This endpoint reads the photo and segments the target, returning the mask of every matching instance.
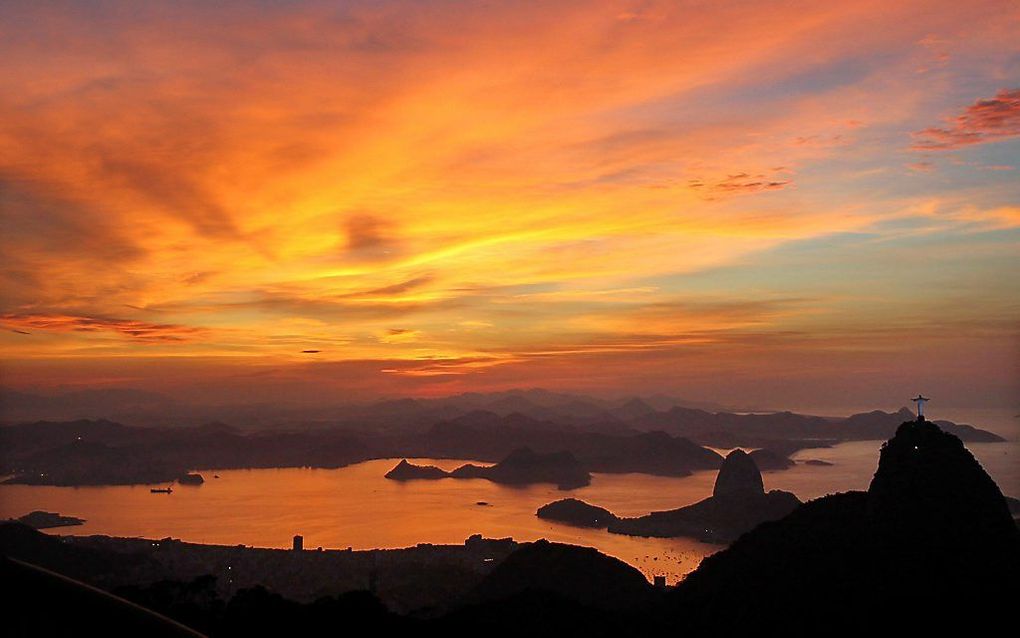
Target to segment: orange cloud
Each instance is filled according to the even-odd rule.
[[[188,341],[204,332],[201,328],[172,324],[156,324],[133,320],[67,315],[5,314],[0,316],[0,322],[13,330],[22,334],[30,334],[32,330],[75,333],[112,332],[140,342],[179,342]]]
[[[707,183],[699,179],[693,179],[688,182],[688,187],[703,192],[710,197],[728,194],[755,193],[756,192],[780,190],[794,185],[792,180],[783,177],[789,172],[783,169],[774,169],[771,176],[761,173],[754,174],[743,172],[727,175],[724,179]]]
[[[415,376],[378,370],[409,370],[436,383],[491,384],[519,380],[581,382],[565,369],[578,357],[643,352],[637,366],[616,368],[640,376],[705,347],[731,366],[749,345],[734,335],[784,333],[839,303],[811,288],[808,275],[827,275],[866,297],[873,286],[840,258],[840,238],[866,234],[892,244],[924,232],[949,236],[963,227],[992,233],[1013,227],[1007,172],[982,171],[990,186],[960,194],[950,179],[929,196],[940,201],[976,200],[967,215],[912,215],[915,195],[889,176],[903,175],[902,141],[912,128],[971,99],[952,95],[954,72],[990,86],[1020,50],[1014,35],[1020,9],[998,0],[823,3],[783,0],[756,11],[734,3],[558,1],[536,9],[522,3],[296,2],[263,6],[192,4],[168,10],[12,3],[0,28],[0,212],[0,310],[12,329],[49,335],[32,341],[10,331],[0,338],[15,366],[105,353],[125,369],[166,346],[174,358],[194,358],[222,383],[264,364],[276,383],[343,370],[345,383],[381,389]],[[917,140],[943,147],[1012,136],[1014,91],[1004,91]],[[979,280],[979,250],[930,251],[931,270]],[[760,274],[774,256],[832,242],[815,266]],[[914,269],[890,270],[904,307],[924,303]],[[1011,293],[1002,282],[984,298],[1004,299]],[[993,23],[971,20],[976,11],[1000,17]],[[944,80],[945,95],[930,90],[934,80]],[[109,363],[102,378],[122,378]]]
[[[1020,135],[1020,89],[1002,89],[992,98],[980,99],[965,108],[961,114],[947,119],[944,127],[930,127],[914,133],[913,149],[925,151],[950,150],[972,145],[999,141]]]

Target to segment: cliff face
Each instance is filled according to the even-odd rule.
[[[1015,602],[1020,574],[1020,538],[1001,492],[959,440],[926,421],[905,422],[883,448],[879,467],[868,491],[832,495],[809,502],[781,520],[761,525],[737,540],[731,547],[705,560],[675,593],[670,612],[688,624],[693,634],[786,631],[793,617],[802,626],[828,627],[838,619],[840,632],[911,628],[912,632],[923,629],[975,628],[1001,619]]]
[[[896,435],[883,446],[878,467],[868,490],[868,524],[877,539],[888,545],[916,547],[936,529],[940,544],[969,544],[976,537],[985,538],[985,543],[997,548],[1016,537],[1016,531],[1007,502],[999,488],[957,437],[943,431],[934,423],[926,421],[910,421],[901,425]]]
[[[735,449],[728,454],[720,468],[713,491],[713,496],[719,496],[723,494],[738,493],[749,493],[764,494],[764,487],[760,471],[752,457],[740,449]]]
[[[655,512],[642,517],[618,519],[609,523],[609,531],[628,535],[662,537],[689,536],[714,541],[728,542],[764,522],[779,519],[793,511],[801,502],[792,493],[776,490],[766,493],[761,475],[752,456],[737,448],[726,457],[717,477],[712,496],[692,505],[674,510]]]

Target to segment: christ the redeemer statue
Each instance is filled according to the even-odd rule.
[[[917,404],[917,419],[920,421],[924,420],[923,409],[924,403],[930,400],[922,395],[919,395],[911,400]]]

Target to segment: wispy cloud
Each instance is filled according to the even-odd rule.
[[[203,328],[173,324],[156,324],[136,320],[54,314],[0,314],[0,322],[17,332],[37,331],[69,333],[84,333],[111,332],[141,342],[184,342],[193,340],[204,332]]]
[[[689,180],[688,187],[702,193],[709,198],[725,195],[754,193],[764,191],[775,191],[793,186],[793,181],[789,177],[789,171],[781,168],[772,170],[769,174],[741,172],[727,175],[723,178],[714,181],[698,179]]]
[[[1020,8],[1003,0],[821,3],[785,0],[760,11],[728,3],[573,1],[544,4],[540,15],[524,3],[308,1],[258,4],[185,3],[171,9],[6,2],[0,37],[0,279],[5,327],[0,342],[15,363],[109,355],[96,377],[117,378],[135,362],[172,348],[175,364],[195,360],[181,384],[215,377],[226,385],[264,363],[266,379],[370,388],[470,388],[470,383],[586,383],[573,364],[602,376],[596,358],[620,362],[602,375],[621,384],[668,376],[673,365],[707,348],[733,372],[755,339],[776,347],[758,360],[764,375],[800,344],[791,336],[815,315],[842,317],[836,297],[807,283],[811,275],[867,298],[879,278],[838,238],[862,232],[894,246],[906,236],[945,241],[945,249],[924,253],[925,268],[886,268],[880,276],[895,281],[897,307],[916,307],[934,294],[923,272],[937,272],[980,288],[989,303],[1015,293],[1004,278],[991,277],[970,242],[991,233],[1000,247],[1013,242],[1015,177],[999,151],[1017,135],[1017,88],[997,89],[1020,50],[1015,34]],[[914,135],[917,151],[975,148],[968,164],[904,157],[902,145],[919,122],[932,123],[948,120]],[[764,272],[773,255],[819,245],[812,264]],[[925,200],[969,203],[904,214],[923,186]],[[987,100],[961,94],[962,86],[983,86]]]

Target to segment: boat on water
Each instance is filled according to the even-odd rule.
[[[165,488],[151,488],[150,491],[152,493],[164,493],[168,494],[172,493],[172,487],[169,486]]]

